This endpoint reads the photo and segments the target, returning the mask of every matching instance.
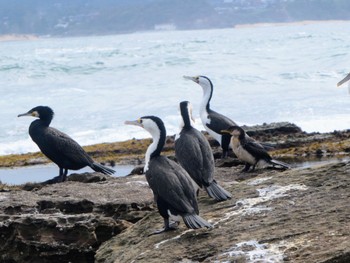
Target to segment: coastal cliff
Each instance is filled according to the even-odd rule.
[[[216,203],[201,190],[198,199],[200,215],[215,226],[211,229],[188,230],[182,222],[178,230],[157,235],[148,236],[155,230],[162,227],[163,221],[159,214],[153,201],[153,195],[143,175],[137,174],[142,164],[132,175],[120,178],[110,177],[96,173],[72,174],[66,182],[54,185],[28,184],[14,187],[2,185],[0,189],[0,261],[5,263],[20,262],[264,262],[350,262],[350,208],[348,204],[350,197],[350,164],[347,160],[350,141],[350,132],[346,131],[326,134],[306,134],[293,124],[282,125],[266,125],[248,128],[250,135],[259,140],[273,144],[276,148],[270,153],[273,157],[285,160],[309,161],[302,164],[293,163],[293,168],[285,171],[265,169],[247,173],[239,172],[244,167],[236,159],[231,157],[225,160],[216,159],[216,167],[215,178],[223,187],[232,193],[233,199],[225,202]],[[137,163],[140,154],[137,152],[129,158],[131,163]],[[215,156],[219,155],[220,151],[215,142],[211,140]],[[173,141],[170,136],[167,141],[167,150],[171,149]],[[143,142],[137,141],[130,147]],[[166,155],[173,156],[170,150]]]

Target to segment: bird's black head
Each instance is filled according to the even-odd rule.
[[[40,120],[44,121],[49,124],[53,118],[54,114],[53,110],[50,107],[46,106],[38,106],[33,108],[26,113],[22,114],[19,114],[18,117],[26,116],[30,116],[39,118]]]
[[[183,123],[183,127],[188,128],[192,127],[191,126],[191,118],[194,123],[194,120],[192,114],[192,106],[190,102],[188,101],[182,101],[179,106],[180,108],[180,112],[182,117]]]
[[[200,82],[201,80],[202,82],[207,81],[212,88],[213,86],[212,82],[208,77],[204,76],[200,76],[198,77]]]
[[[152,157],[160,155],[162,149],[165,143],[166,135],[166,131],[165,126],[163,122],[159,117],[153,116],[144,116],[134,121],[126,121],[125,124],[130,125],[135,125],[143,128],[149,132],[152,136],[153,140],[156,142],[157,146],[153,151],[151,154],[151,158]]]
[[[201,75],[197,76],[184,76],[185,79],[191,80],[200,85],[204,88],[208,87],[213,88],[213,85],[211,81],[208,77]]]

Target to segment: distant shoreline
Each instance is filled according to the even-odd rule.
[[[233,26],[233,28],[238,29],[246,28],[275,27],[279,26],[298,25],[322,24],[329,23],[350,23],[350,20],[301,20],[303,21],[285,22],[269,22],[255,23],[237,24]],[[13,41],[37,40],[40,39],[40,36],[32,34],[2,34],[4,35],[0,35],[0,42]],[[88,35],[78,35],[76,36],[71,36],[69,37],[90,36]],[[207,28],[208,30],[215,29],[220,29],[218,28]],[[116,33],[112,34],[115,35],[122,34],[124,33]],[[152,30],[155,32],[159,32],[159,30]],[[60,37],[58,36],[51,36],[54,37]],[[189,30],[191,29],[186,29]]]
[[[308,25],[313,24],[332,23],[349,23],[350,21],[350,20],[301,20],[303,21],[287,22],[280,22],[262,23],[258,23],[238,24],[233,27],[238,29],[243,28],[262,27],[270,27],[279,26],[298,25]]]
[[[31,34],[6,34],[4,35],[0,35],[0,42],[10,41],[14,41],[31,40],[35,40],[39,39],[39,37],[35,35]]]

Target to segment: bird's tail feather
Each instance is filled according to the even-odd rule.
[[[188,228],[195,229],[203,228],[204,227],[208,228],[212,228],[212,225],[198,215],[196,214],[187,214],[183,216],[183,218],[184,222]]]
[[[228,199],[231,199],[232,195],[227,191],[219,185],[218,185],[216,181],[215,180],[207,187],[205,187],[205,189],[210,197],[213,198],[217,201],[224,201]]]
[[[286,169],[290,169],[291,167],[290,165],[281,161],[280,161],[273,159],[271,160],[271,164],[276,165],[282,166],[282,167]]]
[[[94,171],[99,172],[100,172],[107,175],[111,175],[115,173],[115,170],[114,170],[103,165],[98,163],[93,163],[91,167]]]

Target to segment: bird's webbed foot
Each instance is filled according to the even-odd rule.
[[[178,228],[179,222],[173,222],[169,223],[168,221],[167,225],[166,223],[163,229],[161,229],[157,230],[152,233],[147,236],[150,236],[160,234],[165,232],[177,230]]]
[[[227,159],[228,157],[228,150],[223,150],[222,154],[221,159]]]
[[[246,163],[245,166],[241,171],[243,173],[248,172],[251,165]]]
[[[60,176],[57,176],[49,180],[43,182],[43,184],[52,184],[64,182],[66,178],[66,176],[58,175]]]

